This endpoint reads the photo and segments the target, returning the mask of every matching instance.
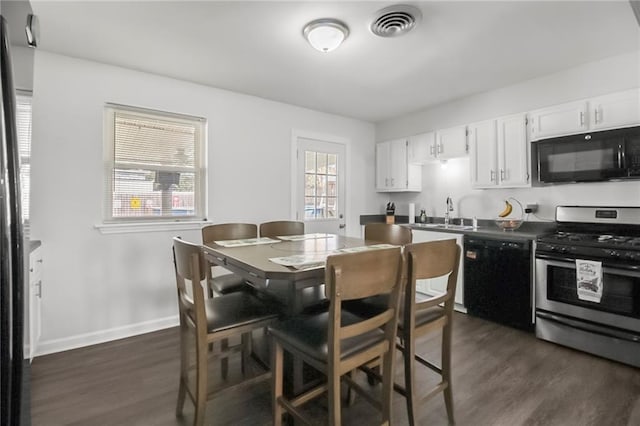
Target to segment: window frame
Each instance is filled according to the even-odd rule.
[[[207,184],[208,180],[207,153],[207,122],[205,118],[189,115],[112,103],[105,103],[103,117],[103,156],[104,166],[103,209],[103,223],[95,226],[104,233],[125,232],[139,232],[149,230],[173,229],[174,226],[166,227],[170,225],[181,225],[180,228],[187,229],[198,227],[207,220]],[[167,216],[113,217],[113,201],[114,169],[118,168],[115,159],[115,117],[118,112],[140,116],[142,118],[161,119],[183,124],[187,123],[196,127],[196,131],[199,137],[195,147],[196,151],[194,169],[194,216]],[[176,168],[159,166],[150,169],[162,171],[177,171]]]

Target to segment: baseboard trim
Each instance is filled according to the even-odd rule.
[[[58,339],[54,339],[40,342],[37,347],[34,357],[70,350],[121,339],[156,331],[172,327],[179,325],[179,317],[173,316],[115,328]]]

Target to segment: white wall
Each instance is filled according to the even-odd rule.
[[[292,129],[333,135],[350,140],[351,157],[348,165],[350,180],[347,211],[347,227],[349,235],[359,235],[359,216],[376,209],[378,196],[373,192],[374,160],[374,126],[369,123],[158,76],[39,51],[36,55],[32,155],[32,238],[43,241],[43,331],[40,353],[55,351],[175,324],[177,320],[176,290],[171,261],[171,236],[180,234],[197,242],[200,238],[199,231],[138,233],[103,235],[93,226],[102,222],[103,202],[103,109],[105,101],[205,117],[208,121],[209,217],[210,222],[242,221],[257,222],[290,217],[290,149]]]
[[[376,127],[376,140],[381,141],[448,127],[466,124],[570,101],[582,99],[640,86],[640,52],[613,57],[492,91],[475,95],[392,120],[380,123]],[[455,203],[455,215],[464,217],[493,218],[504,207],[503,200],[510,195],[523,202],[537,202],[540,206],[538,217],[544,219],[553,219],[555,206],[561,204],[592,205],[640,205],[640,181],[559,185],[538,188],[471,190],[468,158],[450,160],[447,169],[442,169],[439,164],[431,164],[423,167],[423,191],[418,194],[395,194],[388,197],[396,202],[399,214],[406,214],[410,202],[416,203],[416,209],[425,208],[429,215],[443,216],[446,197],[451,195]],[[375,213],[383,213],[379,205]]]

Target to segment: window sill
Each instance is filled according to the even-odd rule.
[[[210,223],[206,221],[188,221],[183,222],[165,222],[117,223],[98,224],[94,227],[99,230],[101,234],[139,233],[144,232],[151,232],[191,230],[199,230],[205,225]]]

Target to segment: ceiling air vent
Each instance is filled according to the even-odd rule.
[[[407,5],[395,5],[384,8],[378,11],[371,25],[371,31],[375,34],[381,37],[396,37],[407,33],[418,24],[422,17],[420,10],[415,7]]]

